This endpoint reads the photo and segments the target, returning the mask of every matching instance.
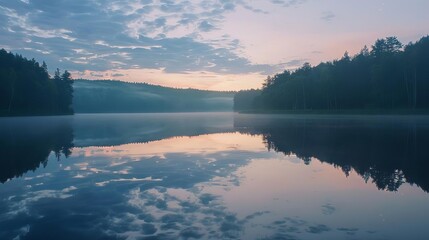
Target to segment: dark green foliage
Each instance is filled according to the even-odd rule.
[[[261,94],[261,90],[257,90],[251,89],[253,90],[240,91],[235,94],[234,99],[234,111],[250,110],[255,108],[256,101],[255,98],[256,98]]]
[[[232,111],[233,100],[234,92],[227,92],[207,91],[192,89],[179,89],[157,86],[144,83],[130,83],[118,81],[106,80],[75,80],[74,88],[75,90],[73,104],[75,111],[79,113],[126,113],[149,112],[185,112],[208,111]]]
[[[52,80],[48,73],[46,63],[40,64],[33,59],[29,60],[19,55],[14,55],[2,49],[0,52],[0,116],[21,115],[45,115],[74,114],[71,106],[73,90],[72,86],[73,82],[70,77],[70,74],[66,71],[60,76],[59,69]]]
[[[293,72],[286,71],[272,77],[268,77],[259,96],[254,96],[254,90],[237,94],[234,101],[236,110],[244,110],[240,106],[247,106],[252,105],[253,109],[268,110],[336,110],[359,109],[429,109],[429,35],[415,43],[411,43],[404,47],[395,36],[377,40],[370,51],[366,46],[356,55],[352,57],[346,52],[341,59],[330,62],[322,63],[312,68],[308,63]],[[250,104],[248,99],[241,97],[245,95],[254,97]]]

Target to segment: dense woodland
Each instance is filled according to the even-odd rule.
[[[110,80],[80,80],[75,80],[74,87],[75,90],[73,104],[76,113],[123,113],[146,112],[184,112],[207,111],[232,111],[234,92],[226,92],[208,91],[192,89],[181,89],[171,88],[141,83],[132,83]]]
[[[313,67],[307,63],[295,71],[286,71],[267,78],[261,90],[240,91],[234,98],[234,108],[239,111],[246,110],[316,110],[381,109],[429,109],[429,35],[414,43],[405,46],[395,37],[388,37],[384,39],[378,39],[370,49],[365,46],[357,55],[351,56],[346,52],[341,59],[330,62],[325,62]]]
[[[29,60],[19,55],[15,55],[6,51],[1,48],[0,53],[0,116],[21,115],[54,115],[73,114],[72,106],[73,84],[70,73],[66,71],[62,73],[57,69],[53,78],[49,77],[48,69],[46,63],[40,64],[33,59]]]

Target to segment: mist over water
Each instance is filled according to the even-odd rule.
[[[278,239],[424,239],[429,233],[426,219],[429,214],[429,180],[426,170],[428,166],[429,118],[424,116],[356,116],[254,115],[227,113],[161,113],[157,114],[89,114],[61,117],[0,118],[0,155],[2,166],[0,172],[0,239]]]

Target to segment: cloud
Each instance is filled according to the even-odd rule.
[[[278,5],[280,5],[284,7],[292,7],[300,5],[306,2],[308,0],[271,0],[271,3]]]
[[[249,4],[245,1],[240,1],[238,2],[240,6],[241,6],[245,9],[253,12],[256,13],[268,14],[268,12],[262,9],[253,7],[253,6]]]
[[[8,26],[7,31],[12,33],[17,32],[21,32],[25,35],[29,37],[48,38],[61,38],[69,41],[73,41],[77,39],[70,36],[71,31],[67,29],[62,28],[52,29],[44,29],[37,26],[31,23],[30,22],[27,15],[20,15],[16,10],[5,7],[0,6],[0,10],[2,14],[8,18]]]
[[[151,177],[148,177],[144,178],[138,178],[124,179],[124,178],[108,180],[107,181],[99,182],[95,183],[96,186],[103,187],[110,183],[115,182],[149,182],[156,181],[154,182],[161,181],[163,180],[161,179],[154,179]]]
[[[309,226],[306,231],[310,233],[317,234],[319,234],[325,232],[332,231],[330,230],[332,229],[327,226],[323,224],[318,224],[320,225]]]
[[[336,209],[336,207],[331,204],[326,204],[322,206],[322,213],[325,215],[333,215],[331,214],[335,213]]]
[[[252,11],[259,11],[252,7],[245,1],[223,0],[225,1],[151,0],[111,1],[107,3],[100,0],[78,0],[72,1],[60,0],[51,2],[42,0],[33,0],[29,1],[0,1],[0,19],[3,24],[0,28],[0,37],[1,47],[39,61],[45,61],[53,69],[57,67],[75,72],[129,69],[160,69],[167,73],[184,73],[190,71],[209,71],[225,74],[272,73],[277,70],[275,66],[251,63],[246,57],[237,54],[235,50],[242,47],[238,40],[226,35],[222,39],[202,40],[201,34],[219,30],[227,13],[235,11],[237,6],[242,6]]]
[[[132,189],[128,195],[128,204],[137,210],[126,213],[124,217],[118,218],[111,222],[111,230],[122,230],[115,235],[135,240],[134,236],[146,236],[150,235],[162,238],[165,237],[176,238],[180,236],[186,239],[193,238],[197,239],[204,238],[224,239],[237,238],[241,235],[245,224],[263,214],[259,212],[240,220],[234,213],[229,212],[218,197],[204,192],[196,188],[190,189],[178,189],[159,187],[143,191],[139,188]],[[142,221],[150,223],[147,227],[142,229],[138,227]],[[151,213],[150,217],[140,213]],[[124,231],[125,222],[129,229]],[[138,231],[129,231],[134,228]]]
[[[304,63],[308,61],[308,59],[293,59],[291,60],[277,64],[278,67],[279,65],[279,68],[285,68],[289,69],[292,68],[296,68],[301,67]]]
[[[112,76],[110,77],[121,77],[125,76],[125,74],[115,73],[110,75]]]
[[[199,24],[199,27],[198,27],[200,31],[204,32],[208,32],[213,30],[217,28],[216,27],[208,22],[208,21],[205,20],[203,21]]]
[[[32,204],[46,198],[57,199],[64,199],[74,196],[70,192],[77,190],[77,187],[71,186],[60,190],[44,190],[29,192],[24,194],[18,199],[13,199],[10,206],[7,215],[18,215],[24,213],[28,213],[31,205]]]
[[[94,77],[104,77],[104,74],[98,74],[91,72],[90,75]]]
[[[329,22],[333,20],[336,16],[333,12],[329,11],[325,11],[327,12],[323,12],[321,18],[323,20]]]
[[[347,235],[356,235],[357,232],[358,234],[359,229],[357,228],[337,228],[338,231],[341,231],[346,232]]]

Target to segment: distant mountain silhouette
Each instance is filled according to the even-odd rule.
[[[190,89],[181,89],[171,88],[141,83],[132,83],[110,80],[74,80],[74,97],[73,104],[76,113],[124,113],[147,112],[186,112],[209,111],[232,111],[234,92],[225,92],[209,91]]]

